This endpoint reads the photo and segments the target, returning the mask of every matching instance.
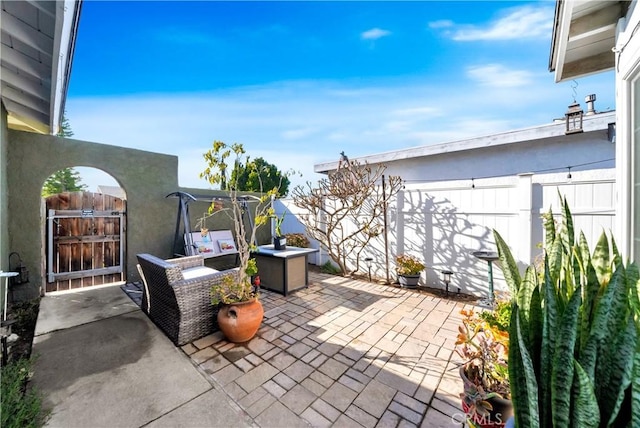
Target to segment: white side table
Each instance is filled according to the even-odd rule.
[[[17,272],[6,272],[0,271],[0,278],[4,278],[3,285],[4,285],[3,296],[3,304],[2,321],[5,321],[7,316],[7,306],[8,288],[9,284],[8,283],[10,277],[14,277],[20,274]]]

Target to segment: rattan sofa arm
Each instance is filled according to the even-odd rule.
[[[204,259],[202,255],[194,255],[196,256],[191,256],[169,259],[165,261],[170,263],[182,269],[192,268],[193,267],[204,266]]]

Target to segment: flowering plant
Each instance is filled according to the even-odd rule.
[[[488,400],[495,397],[510,399],[510,389],[508,369],[508,360],[509,338],[508,332],[504,330],[500,323],[495,321],[485,313],[477,314],[472,310],[461,310],[460,312],[463,316],[456,342],[456,352],[467,361],[462,367],[465,380],[465,390],[461,397],[472,415],[487,416],[493,408]],[[498,312],[507,312],[510,308],[510,302],[506,301],[498,305]]]
[[[414,256],[405,254],[396,256],[396,271],[398,275],[416,275],[425,269],[425,265],[421,262]]]

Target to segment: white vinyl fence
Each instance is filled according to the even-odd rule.
[[[412,254],[423,260],[427,267],[420,282],[426,286],[442,288],[441,271],[447,269],[454,272],[450,290],[460,287],[462,292],[484,297],[488,295],[488,262],[476,258],[471,253],[478,250],[495,251],[493,230],[497,230],[509,245],[515,258],[522,269],[540,256],[543,236],[541,215],[550,209],[559,217],[559,194],[566,197],[573,214],[576,231],[583,231],[592,250],[602,231],[611,234],[615,225],[614,168],[574,172],[569,179],[566,173],[537,175],[523,174],[516,176],[460,181],[417,183],[408,183],[388,209],[387,237],[388,241],[388,270],[384,248],[384,236],[377,237],[360,257],[373,257],[372,273],[374,277],[395,282],[395,256],[404,253]],[[277,213],[288,212],[282,227],[284,233],[304,233],[304,227],[298,219],[307,214],[305,210],[294,206],[291,200],[277,200],[274,205]],[[500,267],[493,263],[494,284],[496,291],[505,290],[506,286]],[[330,259],[323,250],[309,260],[319,266]],[[367,269],[361,259],[360,270]],[[312,242],[313,248],[319,248],[318,242]]]

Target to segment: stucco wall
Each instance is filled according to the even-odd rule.
[[[43,284],[45,269],[44,251],[43,246],[46,215],[42,210],[41,189],[46,179],[61,168],[83,166],[101,169],[115,178],[126,193],[127,204],[126,243],[125,251],[127,255],[125,268],[128,281],[139,279],[136,264],[136,254],[146,252],[165,258],[173,257],[172,253],[178,210],[178,198],[165,198],[170,192],[183,191],[196,195],[219,195],[225,192],[203,189],[181,188],[177,185],[178,158],[174,156],[65,138],[10,130],[3,133],[3,151],[7,152],[8,167],[1,170],[7,171],[7,186],[3,187],[2,200],[7,200],[7,210],[3,209],[2,221],[7,223],[7,251],[18,251],[30,273],[30,283],[17,289],[15,299],[20,300],[37,296]],[[232,222],[224,215],[217,215],[206,222],[210,229],[232,229]],[[191,226],[195,228],[197,218],[208,209],[208,202],[192,202],[190,206]],[[258,243],[265,243],[269,238],[268,228],[263,228],[258,238]]]
[[[1,105],[0,118],[0,270],[6,271],[9,269],[8,262],[9,247],[8,236],[8,210],[7,173],[8,169],[7,164],[8,140],[7,113],[3,105]]]

